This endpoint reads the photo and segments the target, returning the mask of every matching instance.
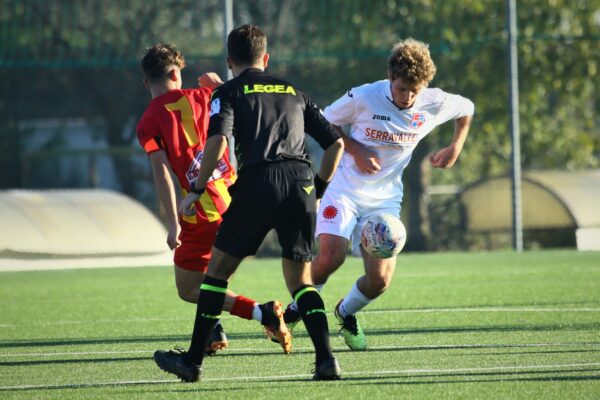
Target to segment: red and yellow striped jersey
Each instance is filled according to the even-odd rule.
[[[153,99],[140,120],[136,130],[140,144],[148,154],[161,150],[166,152],[171,168],[177,177],[184,197],[197,178],[206,138],[210,113],[210,97],[213,90],[206,88],[191,89],[173,90]],[[204,221],[211,222],[219,220],[231,201],[228,189],[236,179],[236,175],[229,161],[227,152],[220,161],[207,185],[206,190],[198,201],[196,215],[191,217],[182,216],[184,221],[195,223]]]

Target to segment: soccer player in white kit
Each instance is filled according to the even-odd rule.
[[[454,136],[450,145],[439,150],[429,156],[430,165],[437,168],[450,168],[456,161],[463,147],[474,111],[474,104],[464,97],[427,86],[437,71],[425,43],[410,38],[395,44],[388,60],[387,79],[353,88],[324,110],[324,117],[342,133],[345,149],[341,163],[320,204],[316,233],[320,246],[320,252],[313,261],[311,273],[316,289],[322,289],[330,275],[344,263],[350,242],[354,254],[362,254],[365,271],[335,308],[335,314],[347,345],[353,350],[365,350],[367,345],[365,336],[354,315],[385,291],[392,279],[397,258],[378,259],[367,254],[360,245],[360,232],[365,219],[373,214],[388,213],[399,216],[403,193],[402,174],[409,162],[413,151],[419,142],[438,125],[450,120],[455,120]],[[350,133],[345,135],[339,126],[350,125]],[[286,316],[286,322],[294,320],[292,316]]]

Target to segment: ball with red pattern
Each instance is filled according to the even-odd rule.
[[[361,232],[361,245],[368,254],[375,258],[384,259],[396,256],[402,249],[406,241],[406,230],[400,219],[388,213],[370,215],[364,222]]]

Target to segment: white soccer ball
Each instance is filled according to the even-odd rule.
[[[406,241],[406,230],[400,219],[388,213],[370,215],[365,221],[361,231],[361,245],[369,255],[375,258],[384,259],[396,256],[402,249]]]

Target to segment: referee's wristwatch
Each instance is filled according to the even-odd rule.
[[[190,193],[193,193],[199,196],[200,196],[204,193],[206,189],[204,188],[197,189],[195,185],[196,184],[192,184],[190,189]]]

